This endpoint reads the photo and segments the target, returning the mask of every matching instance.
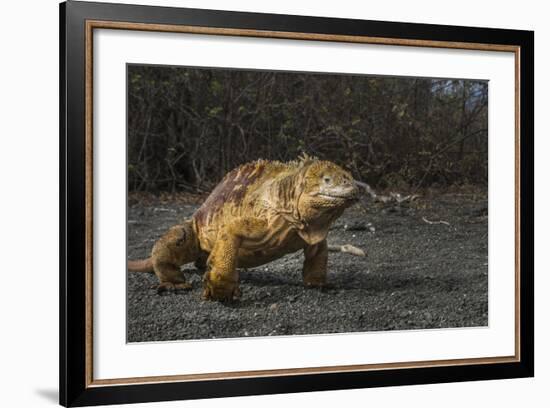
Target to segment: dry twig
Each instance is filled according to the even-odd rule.
[[[445,224],[443,225],[451,226],[451,224],[449,222],[441,220],[437,221],[431,221],[426,218],[427,217],[422,217],[422,220],[428,224],[432,225],[437,224]]]
[[[361,249],[352,245],[348,244],[344,245],[328,245],[328,250],[331,252],[339,252],[348,253],[352,255],[364,257],[366,256],[366,253]]]
[[[415,201],[420,196],[416,194],[402,196],[400,193],[392,192],[388,195],[379,195],[366,183],[360,181],[356,181],[357,185],[364,189],[365,192],[371,197],[374,202],[379,202],[384,204],[393,203],[401,204],[402,203]]]

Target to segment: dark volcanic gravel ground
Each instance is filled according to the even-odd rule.
[[[127,329],[129,342],[345,332],[486,326],[488,321],[487,201],[474,195],[437,195],[429,199],[416,201],[409,207],[384,207],[370,206],[367,212],[359,205],[347,210],[329,232],[329,244],[349,243],[364,249],[369,256],[363,258],[341,253],[329,253],[329,281],[334,287],[323,291],[304,288],[301,282],[302,252],[295,253],[261,267],[241,272],[242,299],[228,304],[201,300],[201,274],[191,265],[185,265],[184,272],[194,288],[190,291],[159,295],[150,287],[158,281],[152,273],[128,273]],[[129,206],[128,255],[130,259],[146,258],[154,242],[166,229],[193,213],[197,206],[175,201],[157,201],[147,205],[135,202]],[[426,223],[422,218],[432,221],[445,220],[451,225]],[[371,232],[368,223],[376,230]]]

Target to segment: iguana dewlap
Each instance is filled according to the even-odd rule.
[[[328,249],[326,239],[330,225],[358,198],[358,188],[350,173],[333,163],[305,157],[299,160],[286,163],[260,160],[242,165],[227,174],[195,213],[191,219],[173,227],[155,243],[150,258],[142,261],[129,261],[128,268],[134,271],[154,271],[160,281],[159,290],[171,288],[190,288],[179,267],[186,263],[206,264],[207,269],[204,276],[204,298],[222,300],[240,296],[238,267],[254,267],[270,262],[292,252],[304,250],[303,280],[307,286],[323,286],[326,282]]]

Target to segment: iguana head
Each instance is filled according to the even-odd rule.
[[[327,161],[315,161],[305,169],[300,200],[300,206],[306,206],[317,209],[322,212],[329,212],[336,209],[343,209],[354,203],[358,198],[359,190],[350,173],[334,163]]]
[[[305,227],[301,235],[308,243],[313,244],[325,238],[331,223],[348,207],[357,201],[359,194],[359,189],[350,173],[334,163],[327,161],[314,160],[304,166],[300,194],[298,200],[298,210],[299,216]]]

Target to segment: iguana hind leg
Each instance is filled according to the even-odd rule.
[[[222,228],[218,234],[216,242],[207,262],[208,269],[204,276],[204,285],[203,298],[210,300],[229,300],[240,297],[239,281],[239,277],[237,269],[237,260],[239,248],[242,246],[243,242],[259,240],[264,237],[267,231],[267,221],[251,217],[249,218],[238,218]]]
[[[328,249],[326,239],[317,244],[308,246],[304,250],[305,259],[303,266],[303,280],[305,285],[309,287],[323,287],[327,285],[326,281],[328,257]]]
[[[180,289],[187,290],[192,288],[192,285],[186,282],[185,278],[179,267],[174,264],[168,263],[159,263],[154,264],[155,272],[159,278],[160,283],[157,285],[155,287],[158,293],[161,293],[168,290],[175,290]]]
[[[159,280],[159,284],[157,288],[158,293],[171,289],[189,289],[193,286],[186,282],[183,272],[180,270],[180,266],[195,260],[200,252],[197,238],[193,226],[192,221],[186,221],[181,224],[174,226],[157,241],[153,248],[151,257],[154,271]]]

